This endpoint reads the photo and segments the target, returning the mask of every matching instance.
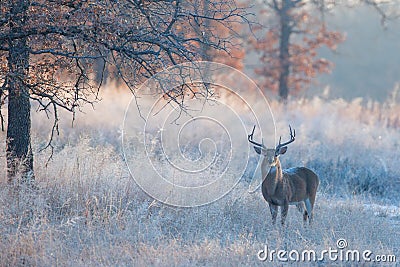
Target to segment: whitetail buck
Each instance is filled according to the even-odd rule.
[[[319,183],[319,178],[314,172],[307,168],[303,167],[298,167],[287,169],[282,169],[279,157],[287,151],[287,145],[295,141],[295,133],[290,127],[290,140],[282,144],[280,138],[279,143],[275,149],[268,149],[262,144],[253,141],[253,137],[255,125],[252,132],[248,137],[248,141],[253,144],[256,152],[264,157],[261,165],[262,185],[262,192],[264,199],[268,202],[272,218],[273,224],[275,224],[279,205],[281,208],[281,222],[283,226],[288,212],[289,205],[296,205],[302,213],[304,209],[303,219],[305,223],[308,217],[310,224],[313,217],[313,209],[317,190]]]

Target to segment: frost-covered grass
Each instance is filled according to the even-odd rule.
[[[130,175],[123,158],[120,142],[120,127],[126,102],[126,95],[116,105],[119,95],[110,95],[92,112],[79,116],[75,128],[68,128],[68,121],[63,125],[61,135],[55,142],[56,147],[52,160],[46,165],[49,151],[35,154],[35,173],[39,189],[20,188],[18,192],[7,186],[4,171],[0,188],[0,266],[7,266],[65,266],[143,266],[147,265],[166,266],[232,266],[269,264],[257,260],[257,253],[267,242],[270,249],[302,250],[307,249],[321,250],[335,247],[339,237],[347,240],[349,249],[370,250],[377,254],[395,254],[400,261],[400,225],[399,204],[400,172],[398,165],[400,134],[395,122],[399,113],[399,105],[391,103],[362,105],[360,101],[324,100],[317,98],[311,100],[291,101],[286,108],[277,103],[272,103],[278,133],[287,136],[289,122],[296,128],[297,139],[281,159],[284,167],[303,165],[310,167],[320,176],[321,185],[317,195],[314,225],[304,228],[299,211],[290,207],[286,231],[272,226],[268,208],[259,191],[249,195],[250,174],[256,165],[253,153],[245,175],[231,192],[223,198],[208,205],[192,208],[180,208],[168,206],[155,201],[141,190]],[[38,149],[46,143],[46,137],[43,133],[48,127],[41,118],[34,114],[34,146]],[[146,159],[138,152],[136,158],[140,176],[149,172],[139,164]],[[140,146],[142,138],[133,138],[130,148]],[[329,266],[334,263],[326,260],[317,264]],[[275,262],[268,265],[275,266],[280,263]],[[232,157],[232,163],[239,159]],[[5,162],[0,163],[3,170]]]

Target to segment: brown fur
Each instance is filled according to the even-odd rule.
[[[264,199],[268,202],[272,217],[273,224],[275,224],[279,205],[281,208],[281,223],[284,224],[288,211],[289,204],[295,204],[301,212],[304,210],[303,217],[305,223],[308,217],[310,224],[313,218],[312,211],[314,206],[316,194],[319,183],[319,177],[311,170],[304,167],[300,167],[283,170],[278,155],[285,154],[287,147],[280,148],[278,152],[274,149],[268,149],[264,147],[255,147],[256,152],[264,156],[261,169],[263,179],[262,188],[262,192]]]

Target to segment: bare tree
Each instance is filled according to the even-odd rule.
[[[385,1],[373,0],[360,0],[360,3],[370,6],[376,10],[376,12],[380,15],[381,19],[381,23],[385,28],[387,21],[392,21],[399,18],[400,16],[398,5],[400,3],[396,0],[389,0]]]
[[[97,1],[53,0],[9,0],[0,2],[0,105],[8,107],[6,154],[9,181],[13,181],[17,174],[21,174],[22,181],[30,181],[34,180],[33,169],[33,156],[30,136],[31,122],[30,118],[31,102],[36,102],[40,109],[53,118],[52,136],[58,132],[58,109],[62,108],[74,113],[82,104],[95,104],[104,76],[104,71],[109,65],[134,93],[138,84],[162,68],[185,61],[192,61],[198,58],[200,46],[218,50],[226,50],[226,43],[230,41],[213,32],[213,38],[200,38],[196,33],[195,24],[217,24],[221,27],[231,28],[232,24],[244,18],[245,11],[237,6],[233,0],[210,0],[206,10],[201,8],[203,1],[162,0],[158,1],[146,0]],[[95,64],[102,61],[99,82],[95,82]],[[1,115],[2,123],[6,120]]]
[[[243,23],[238,23],[234,21],[231,21],[230,26],[223,25],[216,21],[207,20],[198,23],[194,28],[196,30],[195,34],[201,38],[203,38],[203,42],[200,45],[200,54],[203,60],[222,63],[239,69],[243,69],[244,47],[245,42],[243,39]],[[201,10],[209,16],[213,10],[212,6],[214,1],[206,0],[202,0],[197,8]],[[209,49],[208,42],[214,42],[218,39],[220,40],[224,40],[224,43],[220,43],[224,48],[223,50]]]

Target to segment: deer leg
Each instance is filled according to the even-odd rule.
[[[297,204],[297,207],[301,214],[302,212],[303,214],[303,221],[305,224],[308,216],[308,215],[307,211],[305,207],[305,202],[299,202],[301,203]]]
[[[312,212],[314,207],[316,195],[316,192],[317,188],[314,189],[316,190],[313,190],[312,194],[311,194],[309,199],[310,203],[311,210],[311,214],[309,214],[309,215],[311,219],[310,220],[310,224],[311,222],[312,217],[313,219],[313,214]]]
[[[269,202],[269,206],[272,217],[272,222],[275,226],[278,210],[278,206],[274,205],[270,203]]]
[[[309,198],[308,198],[304,201],[306,208],[306,210],[304,216],[308,216],[309,222],[311,224],[313,218],[312,214],[312,210],[313,208],[311,202]]]
[[[285,199],[284,204],[281,208],[281,222],[282,226],[284,226],[286,217],[287,217],[288,212],[289,204],[287,200],[286,201]]]
[[[307,210],[304,210],[303,217],[303,221],[305,225],[306,222],[308,217],[308,213]]]

